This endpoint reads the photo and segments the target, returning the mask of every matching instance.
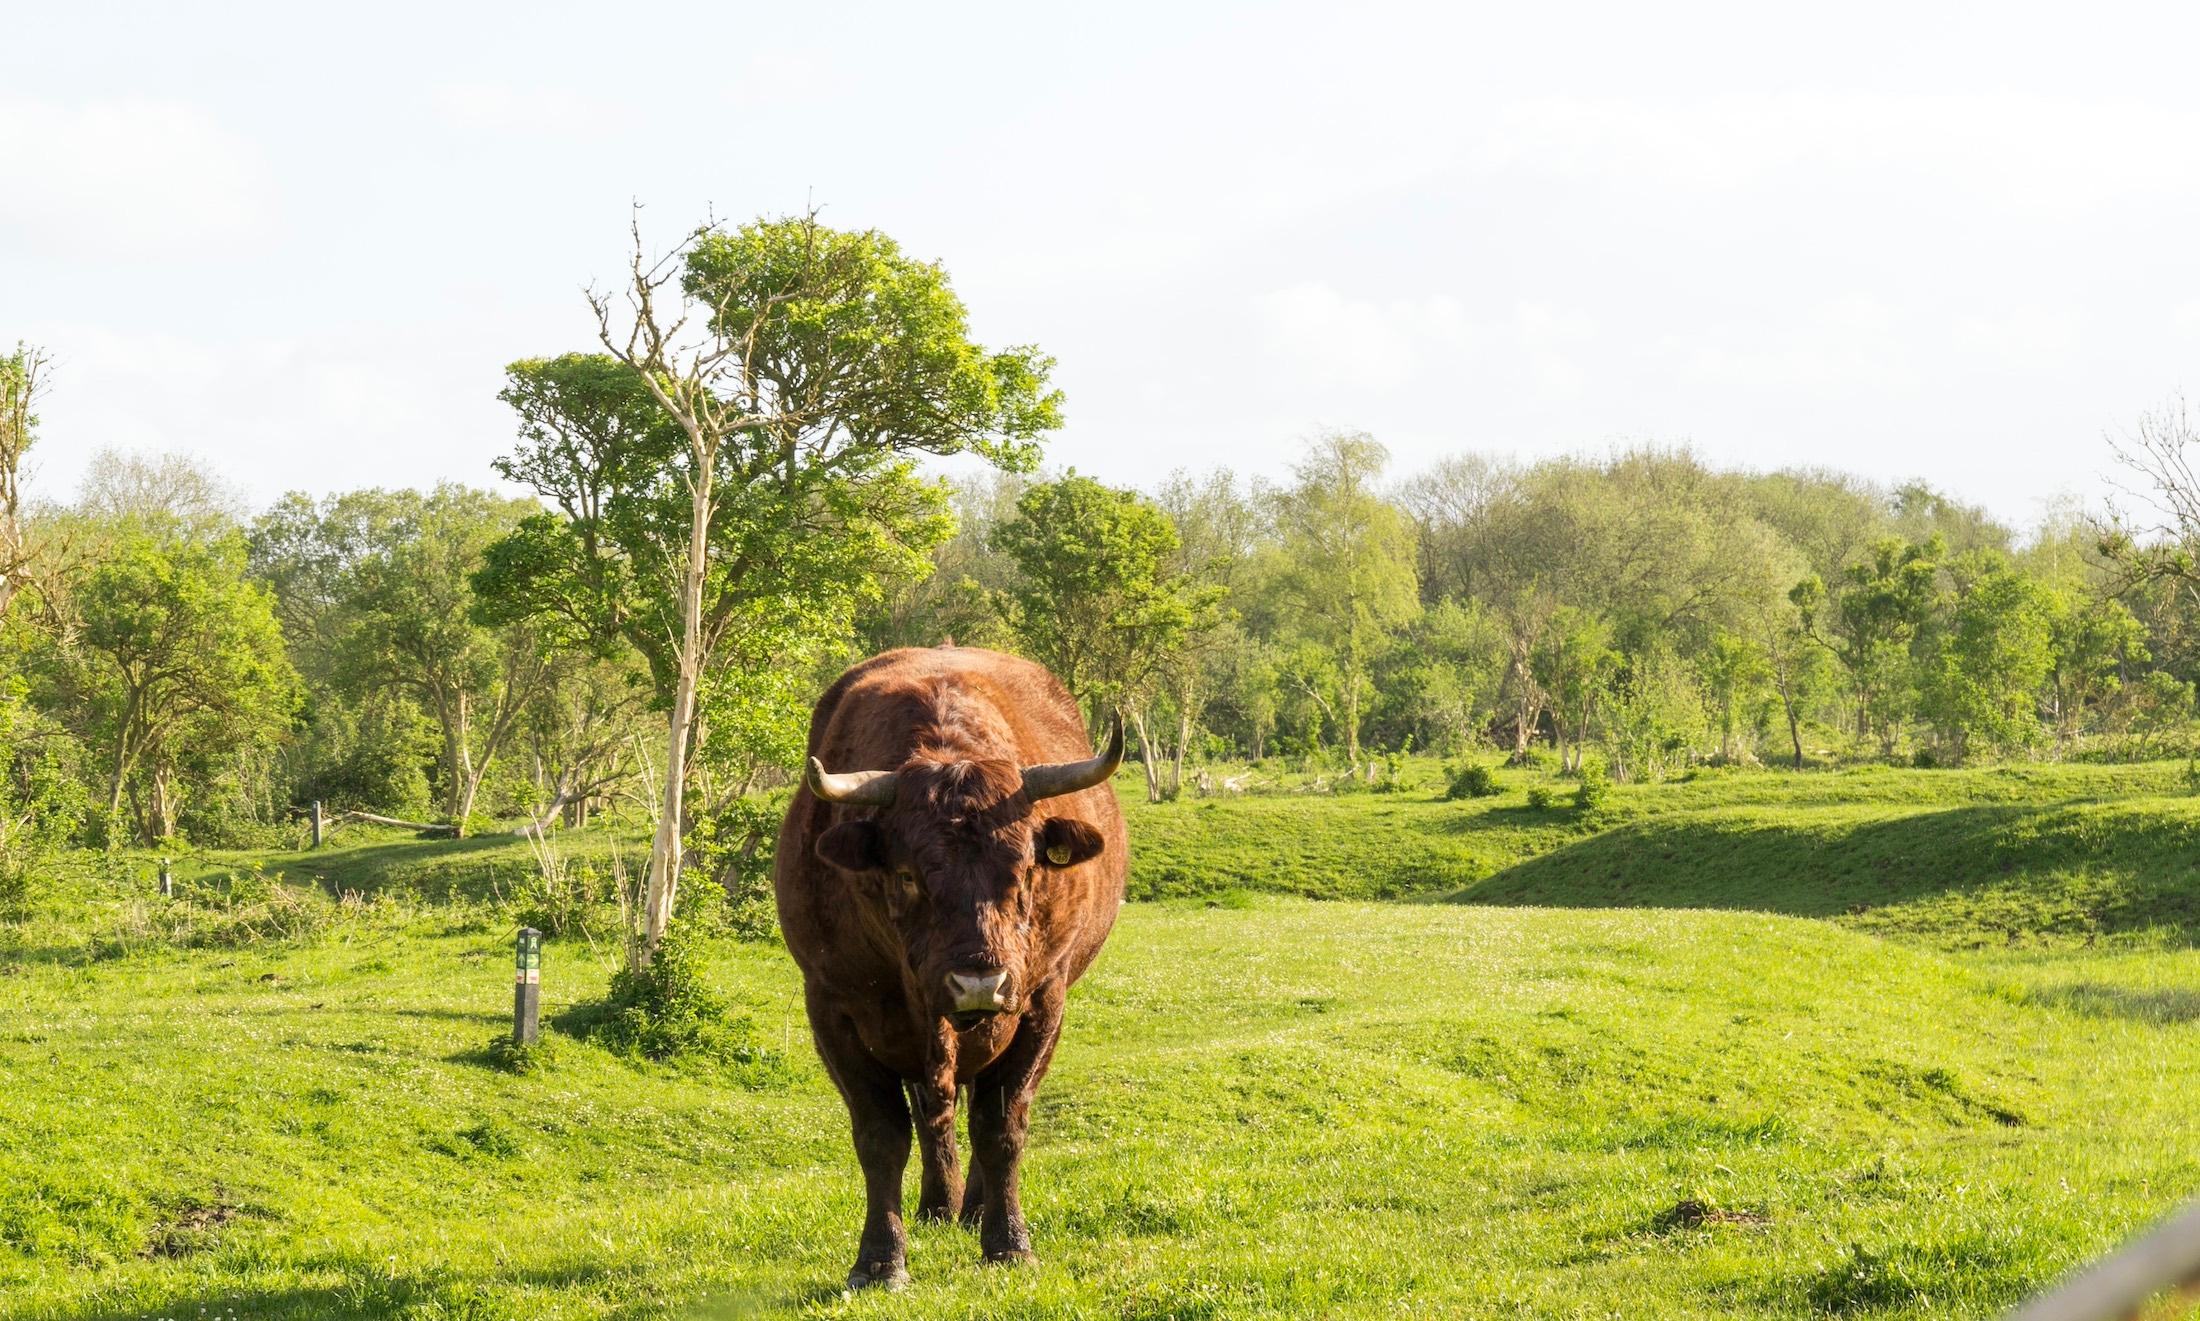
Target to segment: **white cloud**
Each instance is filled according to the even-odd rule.
[[[1262,296],[1257,311],[1266,347],[1294,370],[1321,382],[1375,389],[1394,387],[1414,379],[1431,363],[1465,354],[1485,338],[1456,299],[1442,295],[1379,301],[1348,297],[1325,282],[1303,282]]]
[[[562,138],[600,139],[625,127],[628,113],[615,103],[566,89],[550,87],[521,87],[499,82],[471,81],[445,84],[432,90],[428,98],[431,109],[449,125],[466,131],[494,135],[511,133],[556,135]]]
[[[2070,362],[2081,348],[2081,328],[2075,314],[2036,307],[2015,309],[2001,314],[1971,314],[1956,319],[1951,340],[1956,347],[1997,366],[2021,369],[2051,369]]]
[[[132,99],[74,104],[0,97],[0,234],[13,233],[43,249],[136,256],[173,254],[248,240],[268,229],[272,193],[269,172],[255,149],[204,111],[188,104]]]
[[[1467,154],[1470,165],[1673,192],[1727,193],[1764,185],[1768,176],[1799,169],[1811,182],[1852,181],[1860,174],[1907,182],[1911,193],[1933,193],[1953,186],[1990,195],[2003,205],[2063,214],[2111,205],[2134,194],[2176,194],[2189,190],[2200,167],[2200,114],[2129,102],[2080,101],[2012,93],[1918,95],[1865,92],[1722,95],[1676,102],[1559,97],[1509,103]],[[1872,192],[1879,202],[1896,208],[1906,204],[1905,190]]]
[[[494,371],[463,349],[464,336],[395,347],[357,338],[277,336],[212,339],[77,323],[41,327],[41,338],[58,353],[44,415],[34,490],[43,498],[67,499],[91,455],[99,450],[203,453],[258,504],[287,489],[326,491],[358,486],[426,484],[448,476],[485,486],[493,480],[486,464],[511,433],[493,396]]]
[[[1693,385],[1748,392],[1791,390],[1821,391],[1906,385],[1916,381],[1918,360],[1916,324],[1909,312],[1860,293],[1828,299],[1776,328],[1707,327],[1684,356],[1683,374]]]

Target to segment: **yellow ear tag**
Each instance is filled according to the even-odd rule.
[[[1046,856],[1050,863],[1057,866],[1065,866],[1070,863],[1072,854],[1069,846],[1057,844],[1048,848]]]

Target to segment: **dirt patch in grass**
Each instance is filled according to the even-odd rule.
[[[218,1198],[211,1203],[183,1202],[155,1225],[140,1255],[148,1259],[175,1258],[185,1257],[212,1247],[225,1227],[245,1212],[238,1206]]]

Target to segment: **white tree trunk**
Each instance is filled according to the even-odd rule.
[[[715,448],[690,429],[691,451],[696,465],[691,477],[692,504],[687,562],[682,587],[682,639],[674,700],[668,721],[668,744],[661,798],[648,871],[642,939],[635,949],[635,959],[642,968],[650,964],[673,914],[683,859],[684,791],[691,731],[695,721],[703,652],[702,614],[712,507],[712,485]]]

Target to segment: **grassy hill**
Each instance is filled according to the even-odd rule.
[[[2173,767],[1740,776],[1622,791],[1594,818],[1526,809],[1520,793],[1467,805],[1416,795],[1296,796],[1132,807],[1140,890],[1193,896],[1132,905],[1101,963],[1075,993],[1061,1055],[1041,1097],[1025,1186],[1041,1267],[985,1271],[966,1231],[916,1226],[907,1294],[842,1299],[861,1202],[840,1108],[808,1048],[792,966],[772,945],[720,941],[711,976],[749,1015],[766,1058],[741,1072],[637,1064],[559,1037],[543,1069],[515,1076],[484,1049],[509,1020],[509,935],[527,855],[514,843],[362,840],[310,857],[186,859],[177,903],[147,900],[141,859],[79,877],[0,930],[0,1314],[12,1317],[989,1317],[1986,1315],[2140,1227],[2200,1184],[2200,953],[2191,949],[2192,802]],[[608,956],[573,934],[551,943],[545,1000],[553,1017],[602,992]],[[1466,901],[1318,902],[1254,889]]]
[[[1800,774],[1713,774],[1688,782],[1615,788],[1607,805],[1585,814],[1565,806],[1566,781],[1551,781],[1562,806],[1538,811],[1525,801],[1534,773],[1503,772],[1508,792],[1490,799],[1443,803],[1430,791],[1192,801],[1138,808],[1133,893],[1143,898],[1212,895],[1238,889],[1331,898],[1446,898],[1467,903],[1748,909],[1811,916],[1956,947],[2080,943],[2111,936],[2200,933],[2200,801],[2185,788],[2181,763],[2131,767],[2032,767],[1930,772],[1872,768]]]

